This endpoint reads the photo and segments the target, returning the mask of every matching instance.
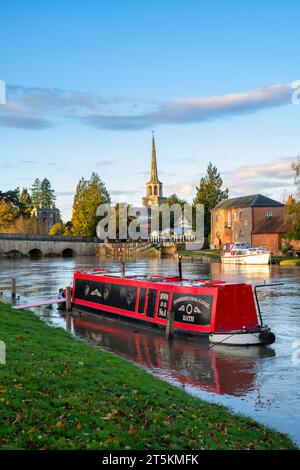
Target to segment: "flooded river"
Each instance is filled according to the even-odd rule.
[[[229,281],[237,280],[260,284],[267,282],[279,282],[284,284],[273,288],[266,288],[259,294],[264,321],[273,329],[277,339],[273,346],[265,347],[239,348],[219,345],[209,348],[209,342],[174,338],[173,343],[169,343],[161,333],[148,330],[121,322],[86,314],[74,319],[72,326],[73,333],[96,343],[100,348],[111,351],[132,361],[149,370],[163,379],[177,385],[189,393],[211,402],[223,404],[235,411],[241,412],[290,435],[300,445],[300,268],[287,268],[255,266],[223,266],[219,263],[183,261],[184,276],[190,278],[223,279]],[[32,260],[26,259],[0,260],[0,289],[3,293],[0,299],[9,299],[10,278],[17,277],[18,301],[23,303],[56,296],[59,288],[69,284],[74,270],[99,265],[97,259],[86,257],[67,259],[50,259]],[[128,273],[148,273],[171,274],[177,273],[177,263],[171,259],[153,260],[145,260],[127,262],[126,268]],[[66,327],[64,317],[55,309],[40,308],[35,312],[53,326]],[[100,262],[110,269],[119,270],[118,262]]]

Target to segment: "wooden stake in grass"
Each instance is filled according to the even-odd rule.
[[[68,286],[66,288],[66,311],[68,312],[72,310],[71,293],[71,288],[72,287]]]
[[[16,278],[12,278],[11,281],[11,295],[12,299],[15,299],[16,297]]]
[[[169,311],[167,315],[166,335],[166,336],[168,340],[172,340],[173,339],[174,325],[174,313],[173,311]]]

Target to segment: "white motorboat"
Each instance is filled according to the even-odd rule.
[[[244,243],[226,243],[223,247],[221,253],[221,262],[227,264],[257,265],[266,265],[270,264],[271,258],[271,253],[266,248],[260,247],[252,247],[248,244]]]

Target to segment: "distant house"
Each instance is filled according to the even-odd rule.
[[[284,204],[260,194],[241,197],[232,198],[222,201],[211,211],[211,243],[220,249],[225,243],[240,242],[246,242],[254,246],[263,245],[269,248],[268,243],[273,247],[273,252],[279,252],[281,244],[278,241],[277,250],[275,247],[273,237],[268,236],[264,238],[265,243],[260,242],[264,239],[258,236],[253,238],[253,235],[259,235],[256,230],[262,230],[263,224],[266,228],[267,221],[271,221],[269,227],[273,226],[278,230],[282,230],[284,222]],[[274,232],[279,234],[281,232]]]
[[[192,225],[187,219],[184,215],[181,215],[172,228],[168,227],[161,231],[154,230],[150,236],[151,241],[168,240],[176,242],[191,241],[195,241],[195,233],[193,230]]]

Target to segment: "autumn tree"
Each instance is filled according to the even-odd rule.
[[[52,226],[49,232],[49,235],[56,236],[61,236],[65,234],[65,223],[64,225],[61,221],[60,223],[57,223]]]
[[[3,200],[12,204],[13,206],[21,208],[20,207],[20,192],[19,188],[15,188],[17,189],[7,191],[5,192],[0,191],[0,200]]]
[[[33,206],[32,205],[32,200],[29,192],[27,188],[23,188],[20,194],[20,200],[21,212],[24,217],[30,217]]]
[[[292,169],[294,172],[295,183],[297,188],[297,193],[295,198],[290,198],[290,202],[287,206],[287,211],[288,215],[292,216],[292,226],[286,237],[287,239],[292,240],[292,239],[296,240],[300,240],[300,156],[298,156],[297,161],[292,164]]]
[[[0,199],[0,232],[9,232],[12,226],[16,220],[19,215],[19,208],[14,205],[11,201],[4,199]]]
[[[196,187],[197,193],[193,202],[194,205],[199,204],[204,204],[204,235],[207,236],[210,234],[211,226],[211,211],[217,204],[223,200],[228,198],[228,189],[222,189],[223,185],[223,181],[218,171],[217,167],[212,164],[212,162],[209,162],[206,175],[200,179],[199,187]]]
[[[96,215],[97,207],[101,204],[108,204],[111,202],[110,197],[105,185],[101,180],[98,174],[93,173],[88,181],[82,177],[77,186],[73,204],[72,219],[72,234],[78,236],[95,236],[96,232],[96,227],[99,219]]]

